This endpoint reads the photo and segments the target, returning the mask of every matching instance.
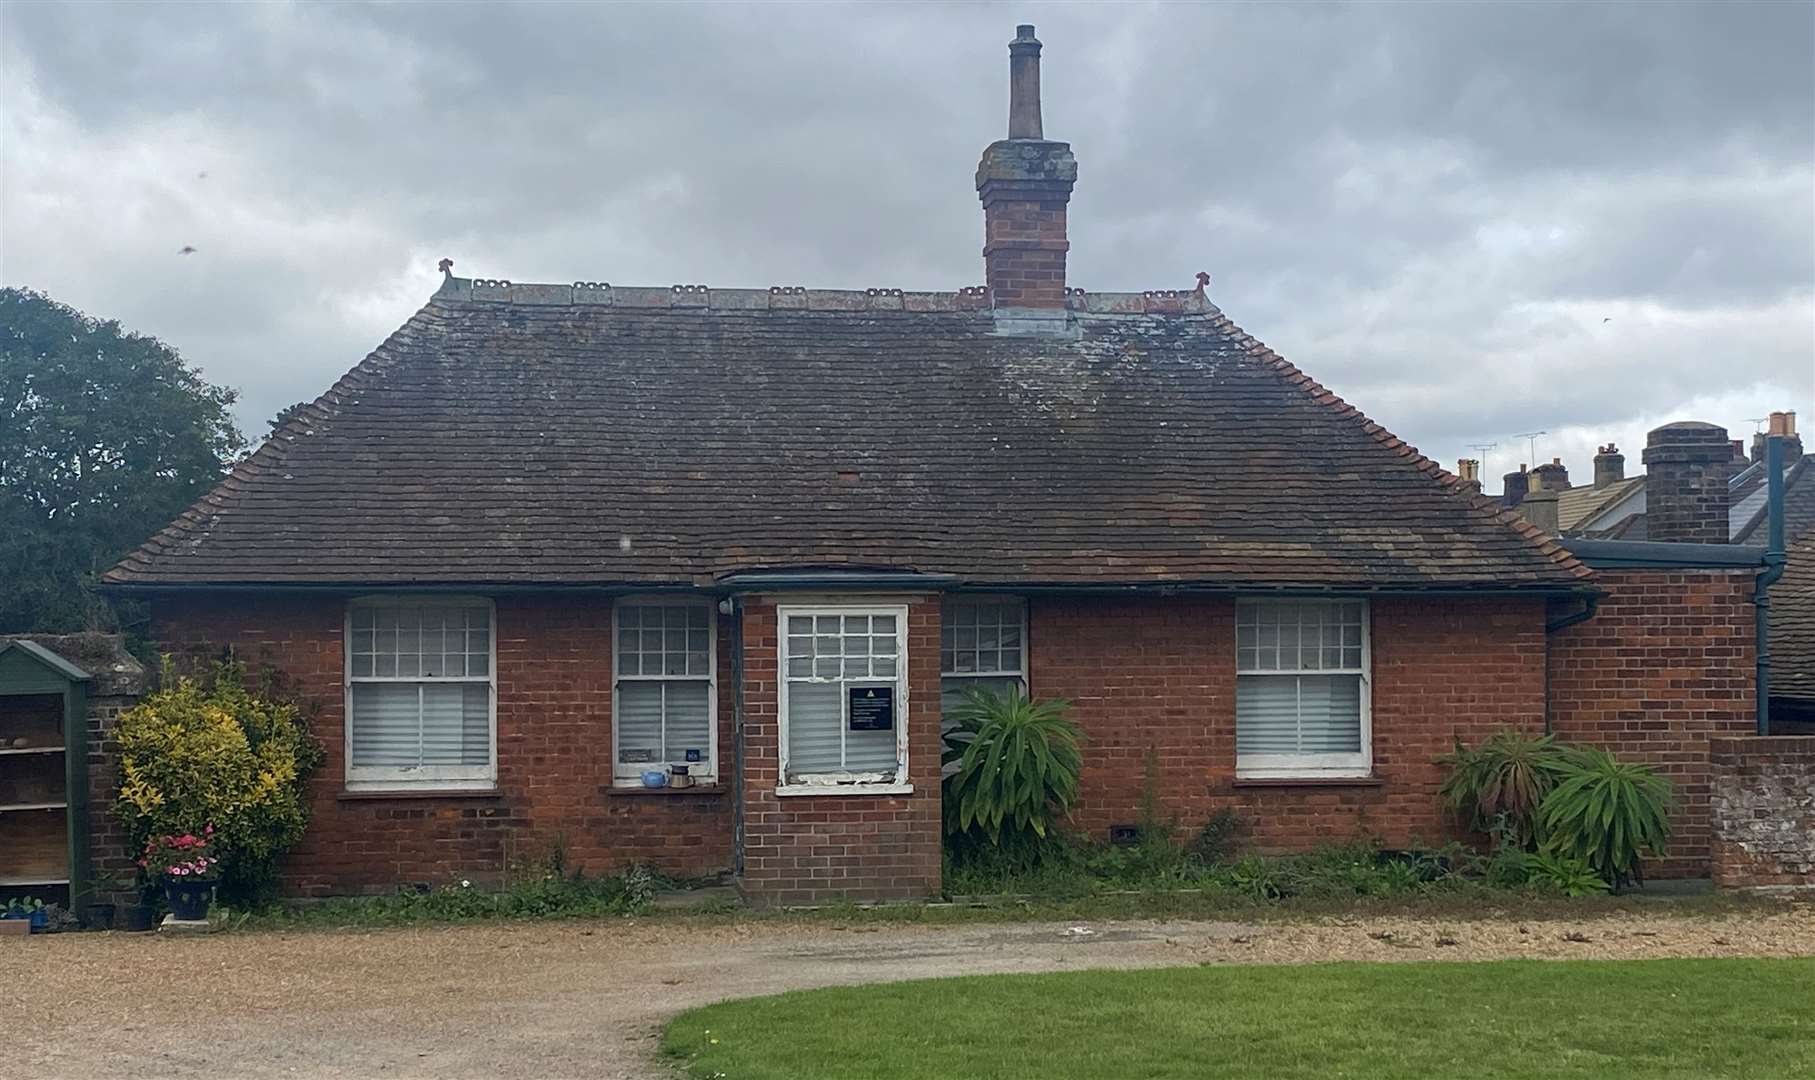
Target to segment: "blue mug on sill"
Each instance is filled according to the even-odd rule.
[[[660,770],[648,770],[641,774],[642,783],[647,788],[662,788],[667,786],[669,781],[668,774]]]

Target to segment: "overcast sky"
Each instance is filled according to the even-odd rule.
[[[1187,287],[1207,269],[1213,298],[1236,321],[1447,467],[1485,442],[1493,477],[1529,457],[1518,433],[1541,429],[1539,460],[1561,455],[1582,483],[1595,443],[1617,439],[1635,470],[1645,430],[1669,419],[1710,419],[1745,437],[1768,410],[1791,407],[1815,430],[1815,6],[1810,3],[784,6],[414,4],[397,6],[33,4],[0,4],[0,277],[161,338],[242,396],[240,421],[253,436],[282,405],[314,397],[427,300],[445,254],[462,274],[530,281],[949,289],[982,281],[981,215],[971,178],[982,147],[1006,132],[1007,43],[1017,22],[1034,21],[1043,42],[1047,137],[1071,141],[1081,169],[1071,208],[1071,284],[1099,291]]]

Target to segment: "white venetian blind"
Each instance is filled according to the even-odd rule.
[[[842,686],[835,682],[822,683],[796,682],[789,687],[789,728],[788,751],[790,772],[817,773],[836,772],[843,768],[843,748],[840,735],[843,723],[842,704]]]
[[[616,610],[615,669],[618,674],[614,755],[620,780],[630,779],[646,769],[686,763],[697,776],[714,776],[713,616],[710,607],[696,603],[621,603]]]
[[[1366,607],[1359,601],[1243,603],[1237,609],[1238,677],[1236,699],[1238,768],[1291,771],[1350,770],[1367,766],[1368,756],[1364,740]]]
[[[349,673],[349,768],[363,779],[437,777],[474,780],[488,774],[492,765],[490,639],[490,607],[476,604],[363,604],[350,612]]]
[[[787,684],[786,771],[789,777],[814,774],[895,772],[900,762],[899,726],[907,721],[901,706],[905,699],[901,682],[904,667],[899,616],[877,612],[788,616],[781,655]],[[895,730],[851,730],[847,713],[847,693],[852,686],[892,686],[896,701]]]
[[[1293,677],[1239,677],[1237,691],[1237,748],[1239,754],[1309,754],[1358,753],[1360,749],[1360,676],[1301,676]]]

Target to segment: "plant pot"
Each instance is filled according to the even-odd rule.
[[[50,913],[42,908],[30,912],[29,919],[30,933],[36,934],[46,932],[50,924]]]
[[[165,897],[172,916],[179,921],[206,921],[215,881],[203,879],[167,877],[165,881]]]
[[[122,911],[122,929],[128,932],[145,932],[154,929],[158,921],[156,908],[147,904],[134,904],[125,906]]]
[[[0,918],[0,937],[25,936],[29,934],[30,928],[29,919]]]
[[[84,910],[83,925],[90,930],[112,930],[116,913],[116,905],[112,903],[97,902],[87,905]]]

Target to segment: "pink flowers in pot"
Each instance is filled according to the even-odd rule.
[[[137,864],[151,877],[163,875],[175,878],[203,879],[212,878],[220,859],[212,853],[213,826],[209,825],[198,835],[192,832],[151,838]]]

